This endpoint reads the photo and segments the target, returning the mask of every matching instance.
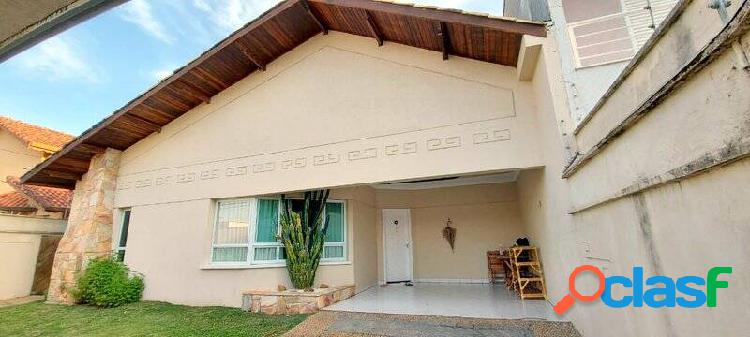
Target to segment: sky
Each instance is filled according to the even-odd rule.
[[[131,0],[126,3],[75,26],[19,54],[0,64],[0,115],[66,132],[77,136],[130,101],[228,35],[276,4],[279,0]],[[412,0],[414,3],[501,15],[502,0]]]

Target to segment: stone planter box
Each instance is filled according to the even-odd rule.
[[[291,314],[303,314],[314,313],[325,307],[342,300],[348,299],[354,295],[354,285],[326,288],[317,288],[310,292],[306,292],[299,290],[271,291],[267,290],[249,290],[243,293],[243,300],[242,309],[247,311],[272,315]]]

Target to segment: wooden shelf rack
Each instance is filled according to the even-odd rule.
[[[543,272],[538,253],[537,248],[532,246],[520,246],[518,247],[511,247],[508,252],[510,257],[510,267],[512,274],[510,288],[512,287],[519,295],[522,300],[527,299],[547,299]]]

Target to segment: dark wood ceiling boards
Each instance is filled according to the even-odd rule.
[[[255,71],[264,71],[266,65],[314,36],[331,30],[370,38],[380,46],[385,41],[441,52],[444,58],[454,55],[507,66],[515,66],[522,35],[546,36],[546,27],[542,24],[469,14],[454,10],[447,10],[368,0],[288,0],[280,3],[217,44],[192,61],[85,132],[62,149],[24,175],[22,179],[23,183],[72,188],[88,169],[90,159],[108,147],[120,150],[124,150],[200,104],[209,103],[212,97]]]

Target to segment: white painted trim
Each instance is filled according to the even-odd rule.
[[[489,279],[417,279],[413,282],[420,283],[449,283],[470,284],[489,284]]]

